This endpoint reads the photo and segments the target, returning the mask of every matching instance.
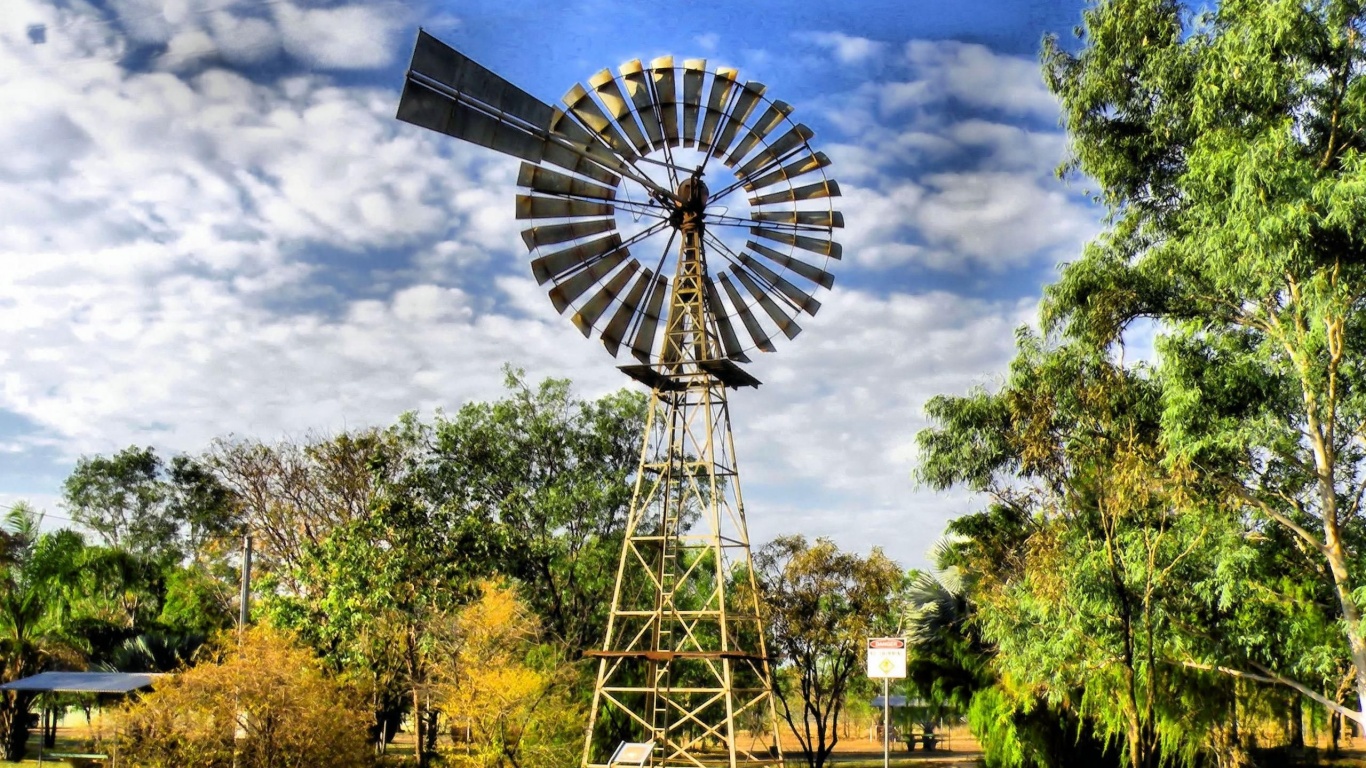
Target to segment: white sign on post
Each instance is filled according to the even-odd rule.
[[[867,676],[875,679],[900,679],[906,677],[906,642],[904,638],[870,638],[867,642]]]

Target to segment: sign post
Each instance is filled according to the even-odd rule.
[[[883,699],[884,721],[883,726],[884,768],[889,768],[890,718],[891,703],[889,693],[889,679],[903,679],[906,675],[906,642],[904,638],[870,638],[867,642],[867,675],[873,679],[883,679]]]

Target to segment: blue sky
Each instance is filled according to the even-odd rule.
[[[7,1],[0,39],[0,329],[0,505],[26,498],[60,516],[60,484],[77,457],[147,444],[168,455],[202,450],[217,435],[274,439],[388,423],[405,410],[425,412],[499,395],[504,362],[524,367],[531,377],[569,376],[589,398],[630,384],[607,355],[556,314],[530,275],[513,214],[517,162],[393,120],[414,33],[419,25],[549,103],[603,67],[668,54],[734,67],[795,107],[794,118],[811,126],[843,191],[845,257],[823,308],[798,338],[749,366],[766,386],[736,393],[731,405],[753,539],[794,532],[830,537],[851,550],[880,545],[906,565],[920,565],[948,518],[972,509],[973,499],[918,490],[910,479],[925,398],[997,382],[1010,357],[1014,328],[1034,320],[1041,288],[1100,226],[1083,188],[1064,186],[1051,175],[1065,149],[1055,103],[1040,80],[1036,51],[1047,32],[1070,38],[1081,2],[789,2],[706,3],[233,0]]]

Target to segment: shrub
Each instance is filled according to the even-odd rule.
[[[118,739],[120,762],[151,768],[179,768],[190,765],[206,768],[229,768],[235,764],[240,768],[360,768],[371,763],[365,734],[369,718],[351,692],[326,675],[318,659],[294,639],[266,626],[250,629],[238,643],[233,635],[221,635],[211,659],[157,683],[153,692],[130,704],[121,715]]]

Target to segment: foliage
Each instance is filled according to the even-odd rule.
[[[77,663],[82,655],[81,638],[72,634],[62,620],[64,605],[64,585],[76,580],[80,553],[85,545],[77,534],[67,531],[48,534],[39,533],[40,515],[22,501],[8,510],[3,521],[4,559],[0,563],[0,674],[6,682],[29,676],[59,663]],[[34,694],[21,691],[5,691],[0,698],[0,748],[6,760],[18,760],[23,756],[28,733],[27,717]]]
[[[273,444],[247,439],[217,439],[203,459],[216,478],[232,494],[247,529],[253,534],[256,548],[254,567],[262,577],[292,594],[302,594],[319,581],[308,574],[304,563],[309,549],[319,547],[333,531],[367,517],[374,503],[377,484],[387,479],[376,474],[377,459],[396,450],[396,431],[371,428],[326,437],[314,435],[303,441],[286,440]]]
[[[218,660],[201,663],[157,684],[155,690],[130,705],[120,716],[118,749],[121,759],[146,768],[179,768],[190,764],[204,768],[307,767],[323,765],[340,768],[370,764],[364,735],[367,718],[353,694],[331,680],[316,657],[295,640],[267,627],[256,627],[241,635],[240,644],[227,634],[218,638]]]
[[[208,546],[237,527],[237,512],[227,491],[203,465],[186,456],[176,456],[168,469],[152,448],[129,447],[110,457],[82,457],[64,484],[64,501],[76,521],[101,537],[109,547],[135,555],[177,561],[186,556],[197,559]]]
[[[486,525],[489,535],[502,541],[497,570],[522,582],[523,594],[544,621],[545,630],[573,654],[601,645],[632,489],[632,481],[640,456],[646,400],[639,394],[624,389],[592,402],[574,398],[568,380],[547,379],[534,389],[526,383],[520,370],[506,370],[508,397],[493,403],[468,403],[452,418],[438,418],[434,426],[431,462],[432,492],[438,502],[457,506]]]
[[[480,768],[556,768],[580,760],[585,719],[581,706],[576,705],[570,685],[578,681],[573,671],[554,648],[539,644],[539,620],[511,588],[486,581],[481,587],[479,598],[456,614],[447,635],[449,643],[436,673],[435,696],[453,734],[465,731],[470,738],[451,751],[452,763]]]
[[[838,725],[850,679],[861,669],[867,637],[887,634],[895,628],[895,598],[901,579],[901,570],[876,547],[867,557],[842,552],[827,538],[810,543],[802,536],[786,536],[775,539],[756,553],[754,560],[772,639],[768,647],[785,665],[790,665],[796,686],[796,697],[778,696],[778,704],[785,720],[802,745],[810,768],[822,768],[839,740]]]
[[[1213,664],[1285,685],[1348,717],[1366,721],[1366,641],[1362,624],[1363,493],[1366,489],[1366,370],[1359,364],[1366,352],[1366,239],[1361,202],[1366,159],[1359,141],[1366,117],[1361,61],[1366,7],[1344,0],[1309,2],[1235,0],[1204,14],[1173,0],[1105,0],[1087,10],[1080,52],[1070,53],[1054,40],[1045,49],[1046,78],[1061,100],[1074,154],[1065,170],[1085,174],[1098,183],[1111,225],[1048,291],[1045,318],[1048,327],[1097,348],[1114,344],[1137,318],[1161,322],[1158,414],[1164,465],[1187,467],[1223,496],[1223,503],[1250,532],[1267,525],[1280,527],[1277,544],[1301,548],[1316,561],[1295,580],[1313,582],[1326,573],[1346,657],[1355,672],[1356,703],[1347,710],[1320,693],[1306,670],[1261,659],[1240,668],[1235,657]]]

